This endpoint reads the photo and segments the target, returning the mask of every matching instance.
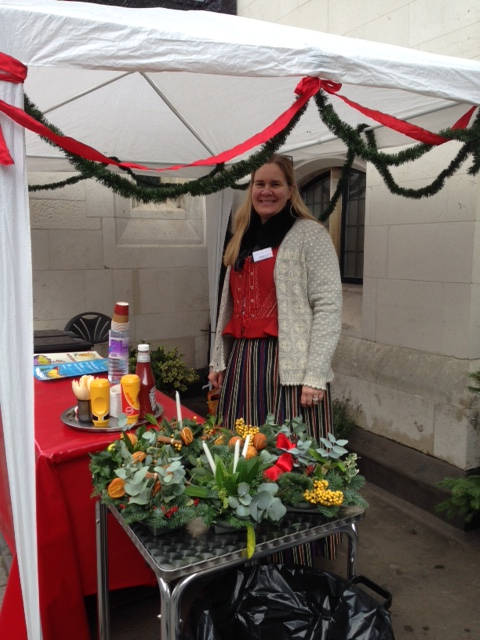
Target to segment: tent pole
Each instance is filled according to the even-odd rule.
[[[163,93],[155,84],[145,73],[141,72],[141,74],[147,82],[168,107],[185,126],[192,134],[198,141],[207,151],[212,157],[217,153],[207,145],[200,136],[190,124],[179,112]]]
[[[70,98],[47,109],[43,113],[44,115],[59,108],[77,100],[93,92],[117,81],[135,72],[126,72],[109,80],[95,86]]]

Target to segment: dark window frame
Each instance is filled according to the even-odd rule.
[[[351,169],[347,183],[342,191],[342,207],[340,217],[340,234],[338,250],[339,254],[339,261],[342,283],[363,284],[364,229],[365,197],[365,173],[354,169]],[[358,179],[359,176],[363,176],[363,196],[354,200],[363,200],[363,205],[360,207],[361,211],[361,225],[353,224],[348,224],[349,218],[350,189],[352,185],[352,180]],[[300,187],[300,191],[307,205],[312,209],[312,203],[307,201],[310,199],[305,195],[305,191],[314,189],[317,183],[327,181],[330,186],[331,172],[335,167],[331,167],[322,171]],[[347,249],[347,242],[348,230],[357,226],[362,226],[361,237],[361,250],[357,250],[352,252]],[[347,267],[346,261],[348,252],[357,254],[356,260],[361,259],[361,268],[358,270],[361,275],[345,275]],[[332,195],[329,190],[326,205]],[[318,217],[321,211],[311,211]],[[323,223],[328,229],[328,220]],[[323,198],[320,206],[324,207]],[[358,243],[358,230],[356,242]]]
[[[351,168],[347,182],[344,186],[342,193],[341,233],[341,257],[340,262],[342,282],[356,284],[363,284],[364,243],[365,207],[365,186],[366,178],[364,172],[353,169]],[[359,275],[353,276],[345,275],[347,256],[348,251],[347,246],[347,238],[348,228],[362,228],[361,235],[361,251],[349,251],[357,255],[356,262],[361,259],[361,268],[356,265],[357,270],[362,273],[360,277]],[[349,206],[354,201],[358,201],[363,199],[363,205],[361,213],[361,225],[357,220],[355,224],[349,222]],[[363,197],[353,200],[350,196],[351,180],[363,175]],[[357,232],[357,243],[358,241],[358,230]],[[357,217],[359,212],[357,207]]]

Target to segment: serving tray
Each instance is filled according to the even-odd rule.
[[[68,426],[79,430],[99,433],[100,432],[117,432],[134,428],[147,423],[147,420],[141,420],[131,425],[126,425],[120,426],[116,417],[110,417],[108,426],[98,427],[89,422],[80,421],[76,414],[76,405],[65,410],[61,415],[61,419],[64,424]],[[154,414],[155,418],[159,418],[163,413],[163,407],[157,403],[156,409]]]

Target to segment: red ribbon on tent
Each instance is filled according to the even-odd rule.
[[[287,452],[280,455],[275,464],[269,468],[265,470],[263,474],[265,478],[275,482],[279,476],[286,472],[290,472],[293,467],[293,456]],[[295,448],[296,445],[292,442],[282,433],[277,436],[276,447],[279,449],[290,449]]]
[[[23,110],[0,100],[0,111],[22,126],[50,140],[66,151],[91,161],[123,168],[160,172],[196,166],[207,166],[225,163],[256,146],[263,144],[285,128],[307,101],[321,89],[338,97],[357,110],[384,125],[419,141],[434,145],[443,144],[447,139],[422,128],[379,111],[370,109],[352,101],[338,93],[342,84],[314,77],[304,77],[294,90],[298,97],[293,104],[272,123],[260,132],[234,147],[215,156],[208,157],[189,164],[182,164],[161,168],[153,168],[129,162],[119,162],[107,157],[95,149],[71,137],[58,135],[29,115]],[[0,53],[0,80],[17,83],[22,82],[26,76],[27,69],[22,63],[8,55]],[[0,129],[0,164],[5,165],[14,164]],[[454,124],[452,128],[466,128],[471,116],[476,107],[472,108]]]

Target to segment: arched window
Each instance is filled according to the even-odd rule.
[[[365,200],[365,176],[363,172],[352,169],[338,205],[326,223],[339,256],[340,269],[343,282],[363,283],[363,258],[364,236]],[[318,218],[327,207],[331,196],[334,192],[339,178],[340,170],[336,168],[332,168],[311,180],[301,188],[301,195],[312,213]]]

